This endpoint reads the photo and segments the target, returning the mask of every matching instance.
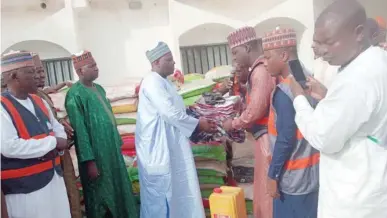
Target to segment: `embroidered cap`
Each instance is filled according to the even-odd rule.
[[[2,73],[6,72],[25,67],[35,67],[31,53],[26,51],[10,51],[10,52],[1,56],[1,69]]]
[[[151,63],[159,59],[165,55],[169,53],[171,53],[171,51],[167,44],[163,42],[159,42],[156,47],[150,50],[146,51],[146,55],[148,59],[150,62]]]
[[[276,29],[270,32],[266,33],[262,40],[263,49],[265,50],[269,50],[288,47],[293,47],[297,46],[297,39],[295,30],[291,28],[281,28],[277,27]]]
[[[31,52],[31,53],[35,67],[42,67],[43,69],[43,64],[41,60],[39,55],[37,53]]]
[[[255,29],[252,27],[242,27],[229,34],[227,38],[230,49],[234,48],[236,47],[247,43],[258,39],[256,33]]]
[[[92,52],[86,51],[81,51],[80,53],[72,55],[72,60],[74,67],[76,70],[81,68],[82,67],[90,64],[94,64],[95,62],[95,61],[91,53]]]

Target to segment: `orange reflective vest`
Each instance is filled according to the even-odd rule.
[[[318,189],[319,179],[319,159],[320,155],[318,151],[311,146],[304,138],[298,128],[296,133],[297,137],[297,141],[290,158],[284,165],[282,174],[279,181],[279,187],[281,191],[287,194],[294,194],[298,195],[310,193],[315,191]],[[269,116],[268,127],[268,132],[270,140],[272,152],[273,152],[277,136],[278,135],[276,127],[277,114],[272,104],[275,91],[273,91]],[[289,80],[283,80],[277,85],[277,89],[281,89],[289,98],[294,99],[288,84]]]
[[[52,160],[43,160],[40,158],[22,159],[14,158],[9,158],[2,155],[1,160],[1,175],[2,189],[5,194],[29,193],[40,189],[48,184],[52,179],[55,169],[61,176],[62,172],[60,166],[60,157],[58,156]],[[30,95],[29,97],[33,104],[35,111],[35,115],[33,114],[23,106],[7,92],[4,92],[1,97],[1,103],[3,107],[9,114],[17,132],[19,138],[26,140],[37,139],[42,139],[46,137],[54,135],[53,131],[48,127],[47,123],[50,123],[49,112],[42,99],[35,95]]]

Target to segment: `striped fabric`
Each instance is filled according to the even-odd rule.
[[[2,55],[1,60],[1,69],[2,73],[21,68],[26,67],[34,67],[34,64],[32,56],[30,52],[26,52],[15,51]]]
[[[82,67],[87,65],[94,64],[95,62],[95,61],[91,53],[92,52],[86,51],[81,51],[80,53],[72,55],[72,60],[74,67],[76,70]]]
[[[33,61],[35,65],[35,67],[40,68],[38,67],[44,68],[43,65],[42,61],[41,61],[40,57],[37,53],[31,52],[31,53],[33,60]]]
[[[266,33],[262,40],[262,42],[264,50],[269,50],[287,47],[292,47],[297,46],[297,39],[295,30],[290,28],[283,29],[279,28],[276,29],[270,32]]]
[[[146,51],[146,55],[151,64],[152,63],[157,60],[161,58],[163,56],[171,52],[171,51],[167,44],[163,42],[159,42],[157,46],[151,50]]]
[[[258,39],[256,35],[255,29],[252,27],[243,27],[239,29],[238,29],[233,32],[229,34],[227,38],[229,46],[231,49],[235,47],[239,46]]]

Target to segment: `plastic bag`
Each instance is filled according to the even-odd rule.
[[[227,169],[226,162],[212,161],[197,161],[196,163],[195,161],[197,172],[198,170],[198,175],[203,175],[207,173],[210,174],[215,174],[215,176],[218,175],[225,176],[227,172]],[[213,175],[208,175],[211,176]]]
[[[209,159],[221,161],[226,161],[226,154],[225,149],[223,145],[219,146],[207,145],[196,145],[191,147],[195,160],[204,160]]]
[[[224,177],[210,176],[198,176],[199,180],[199,184],[214,184],[221,185],[225,184],[225,182],[223,178]]]
[[[127,105],[112,106],[112,110],[114,114],[119,114],[135,112],[137,111],[137,104],[125,104]]]
[[[117,128],[119,132],[120,135],[134,134],[136,129],[136,125],[129,124],[127,125],[121,125],[117,126]]]
[[[136,167],[128,167],[127,169],[129,176],[130,181],[132,182],[139,181],[138,168]]]
[[[136,124],[136,119],[130,118],[115,118],[116,120],[117,125],[123,125],[132,124]]]

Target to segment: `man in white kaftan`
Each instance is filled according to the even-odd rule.
[[[300,131],[310,144],[321,152],[320,169],[320,189],[318,211],[318,218],[387,218],[387,53],[378,47],[370,47],[365,35],[363,26],[367,17],[363,7],[355,1],[344,0],[335,2],[324,11],[316,21],[314,39],[324,52],[323,58],[331,64],[341,66],[340,70],[325,96],[314,110],[309,104],[303,93],[302,89],[291,76],[292,91],[295,97],[294,104],[296,111],[296,122]]]
[[[63,177],[57,174],[57,172],[51,168],[54,175],[47,185],[35,191],[28,193],[6,194],[5,199],[9,218],[71,218],[68,199]],[[21,161],[31,159],[36,159],[44,156],[55,149],[59,149],[63,150],[66,146],[67,136],[63,126],[55,119],[47,102],[41,99],[43,103],[41,107],[45,107],[49,115],[48,117],[47,128],[53,130],[53,135],[38,139],[24,139],[20,137],[13,121],[10,115],[3,105],[1,107],[1,152],[2,158],[16,159]],[[37,87],[34,80],[34,72],[35,67],[32,62],[32,58],[26,53],[21,55],[11,56],[4,55],[2,58],[2,74],[8,74],[6,77],[8,81],[8,91],[2,94],[2,104],[4,97],[21,105],[14,107],[19,107],[36,117],[38,121],[36,101],[32,101],[28,94],[36,91]],[[2,160],[2,176],[5,175],[3,169],[5,167]],[[28,122],[26,118],[22,116],[23,122]],[[2,178],[2,191],[3,187],[5,178]],[[19,78],[16,82],[14,78]]]
[[[201,197],[199,184],[191,147],[188,139],[196,129],[207,131],[211,131],[214,126],[204,119],[196,119],[187,115],[182,97],[178,94],[176,88],[166,77],[174,71],[174,60],[168,47],[165,43],[160,42],[157,47],[152,50],[147,52],[147,56],[152,64],[152,73],[143,79],[139,94],[139,102],[137,115],[136,132],[136,150],[138,161],[141,202],[141,218],[204,218],[205,216]]]

